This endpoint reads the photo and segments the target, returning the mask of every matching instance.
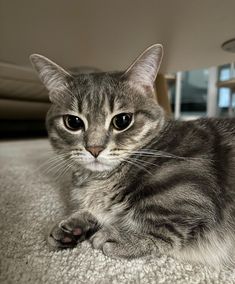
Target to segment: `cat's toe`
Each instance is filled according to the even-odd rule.
[[[48,243],[49,244],[51,248],[56,249],[72,248],[76,246],[78,241],[77,236],[76,238],[73,234],[62,229],[60,226],[56,225],[51,231],[47,239]]]
[[[78,238],[82,236],[83,232],[83,231],[81,227],[76,227],[69,223],[65,222],[61,222],[59,225],[60,228],[65,232],[74,236],[75,238],[78,237]]]
[[[94,249],[101,249],[101,250],[103,249],[103,245],[109,240],[109,233],[106,231],[102,229],[98,231],[90,238],[90,241]]]
[[[119,258],[117,251],[117,243],[113,240],[110,239],[107,235],[105,236],[101,234],[99,234],[99,235],[93,238],[92,242],[93,248],[101,250],[104,254],[105,255],[109,257],[115,258]]]
[[[114,242],[107,242],[103,244],[102,250],[104,254],[105,255],[111,257],[115,257],[115,258],[117,257],[115,253],[114,254],[115,250],[115,247],[116,243]]]
[[[75,228],[72,230],[72,234],[75,236],[81,236],[83,232],[82,233],[82,229],[78,227],[79,228]]]

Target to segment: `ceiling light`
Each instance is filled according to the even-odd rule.
[[[235,38],[231,39],[223,43],[221,47],[223,50],[230,52],[235,53]]]

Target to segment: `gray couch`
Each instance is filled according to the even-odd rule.
[[[44,118],[50,105],[47,92],[37,77],[35,73],[31,68],[21,67],[12,64],[4,63],[0,63],[0,137],[26,135],[45,134]]]

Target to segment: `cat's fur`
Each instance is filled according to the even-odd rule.
[[[107,256],[131,258],[153,253],[168,253],[180,258],[208,263],[215,266],[222,263],[231,263],[235,244],[235,226],[234,222],[235,210],[235,179],[234,175],[235,159],[235,119],[202,119],[188,122],[168,120],[154,97],[153,85],[162,59],[162,46],[154,45],[149,48],[124,72],[84,74],[74,77],[54,63],[40,55],[32,55],[31,60],[48,90],[52,104],[47,116],[47,127],[50,140],[57,154],[73,172],[73,188],[71,192],[71,200],[75,209],[71,215],[53,228],[48,238],[49,244],[56,248],[74,247],[80,241],[89,238],[95,248],[101,249]],[[110,124],[113,116],[124,111],[134,113],[134,123],[127,129],[120,132],[114,130]],[[65,129],[62,116],[68,114],[78,116],[84,120],[85,130],[74,132]],[[101,145],[105,148],[96,159],[101,162],[95,163],[95,159],[84,147]]]

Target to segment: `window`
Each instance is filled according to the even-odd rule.
[[[232,100],[232,107],[235,107],[235,100],[234,93],[232,96],[231,91],[229,88],[218,88],[218,116],[225,117],[223,116],[228,116],[230,103],[230,100]],[[232,72],[231,64],[228,64],[218,67],[218,81],[223,81],[231,79],[233,75]]]
[[[208,69],[203,69],[201,70],[197,70],[182,72],[181,95],[181,118],[185,118],[206,116],[207,104],[207,97],[208,75]],[[175,96],[176,94],[175,89],[175,85],[170,87],[170,99],[173,112],[175,109]]]
[[[180,94],[177,98],[181,97],[178,101],[180,105],[180,111],[176,117],[180,117],[180,119],[192,119],[207,116],[208,107],[207,107],[208,99],[212,98],[209,102],[213,107],[212,116],[221,116],[221,117],[234,115],[233,108],[235,109],[235,93],[231,95],[231,90],[228,88],[218,88],[213,89],[211,94],[211,88],[210,91],[210,96],[208,96],[208,85],[209,79],[214,78],[211,84],[217,84],[213,82],[228,80],[235,77],[234,63],[220,66],[218,68],[214,67],[214,72],[212,76],[211,69],[201,69],[189,71],[181,72],[181,83]],[[176,83],[169,80],[169,94],[172,110],[175,113],[176,91]]]

